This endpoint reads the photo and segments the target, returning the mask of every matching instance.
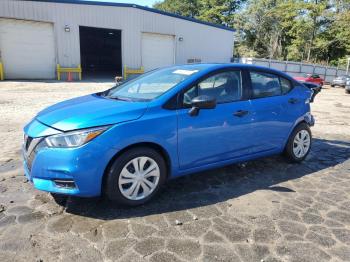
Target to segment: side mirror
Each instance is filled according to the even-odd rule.
[[[191,104],[192,108],[190,109],[189,114],[190,116],[194,116],[198,115],[200,109],[212,109],[216,107],[216,99],[210,96],[205,95],[201,95],[196,97],[191,100]]]

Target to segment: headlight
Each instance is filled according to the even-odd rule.
[[[101,134],[109,128],[109,126],[105,126],[105,127],[86,129],[76,131],[68,132],[60,134],[47,137],[44,140],[47,146],[48,147],[65,148],[78,147],[85,144]]]

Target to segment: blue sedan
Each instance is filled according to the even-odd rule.
[[[142,204],[154,197],[168,179],[200,171],[271,155],[283,153],[289,161],[298,162],[304,160],[310,150],[312,139],[310,128],[315,122],[310,112],[310,99],[313,93],[307,88],[284,73],[267,68],[236,64],[195,64],[169,67],[152,71],[103,92],[76,98],[53,105],[40,112],[24,129],[23,153],[25,174],[37,189],[60,194],[88,197],[103,195],[110,199],[126,205],[137,205]]]

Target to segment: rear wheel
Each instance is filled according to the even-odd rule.
[[[310,151],[311,147],[312,137],[311,131],[309,127],[306,123],[301,123],[295,128],[290,136],[284,152],[287,159],[292,162],[300,162],[304,160]]]
[[[127,151],[117,158],[112,165],[107,174],[107,177],[105,183],[105,193],[108,199],[119,202],[119,203],[131,206],[139,205],[145,203],[155,196],[165,181],[166,175],[166,165],[162,156],[155,150],[151,148],[142,147],[138,148],[134,148]]]

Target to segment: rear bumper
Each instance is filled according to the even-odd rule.
[[[315,120],[312,114],[310,113],[309,113],[305,115],[304,118],[305,122],[310,126],[314,126],[315,122]]]

